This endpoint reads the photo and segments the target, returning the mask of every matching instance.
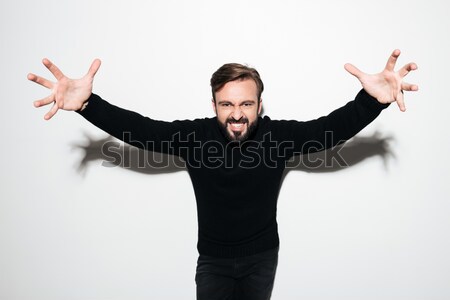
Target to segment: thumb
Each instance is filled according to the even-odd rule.
[[[345,70],[354,76],[358,78],[360,78],[363,74],[363,72],[358,69],[358,68],[353,65],[349,63],[348,63],[344,65]]]
[[[87,74],[89,76],[92,78],[96,75],[97,72],[101,65],[101,60],[99,59],[95,59],[91,65],[89,70]]]

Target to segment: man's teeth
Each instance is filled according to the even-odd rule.
[[[231,127],[238,129],[239,129],[244,126],[244,123],[230,123]]]

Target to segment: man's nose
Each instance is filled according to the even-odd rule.
[[[235,107],[237,108],[234,108],[232,115],[232,116],[235,120],[239,120],[242,116],[242,112],[240,107]]]

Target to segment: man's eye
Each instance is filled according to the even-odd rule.
[[[227,107],[231,105],[228,103],[223,103],[222,106]]]

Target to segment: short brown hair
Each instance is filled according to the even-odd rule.
[[[215,97],[215,93],[219,90],[228,82],[237,80],[252,79],[255,81],[257,88],[257,95],[259,102],[261,99],[261,95],[264,89],[264,85],[257,70],[248,66],[236,63],[228,63],[219,68],[212,76],[210,82],[212,90],[213,100],[216,101]]]

